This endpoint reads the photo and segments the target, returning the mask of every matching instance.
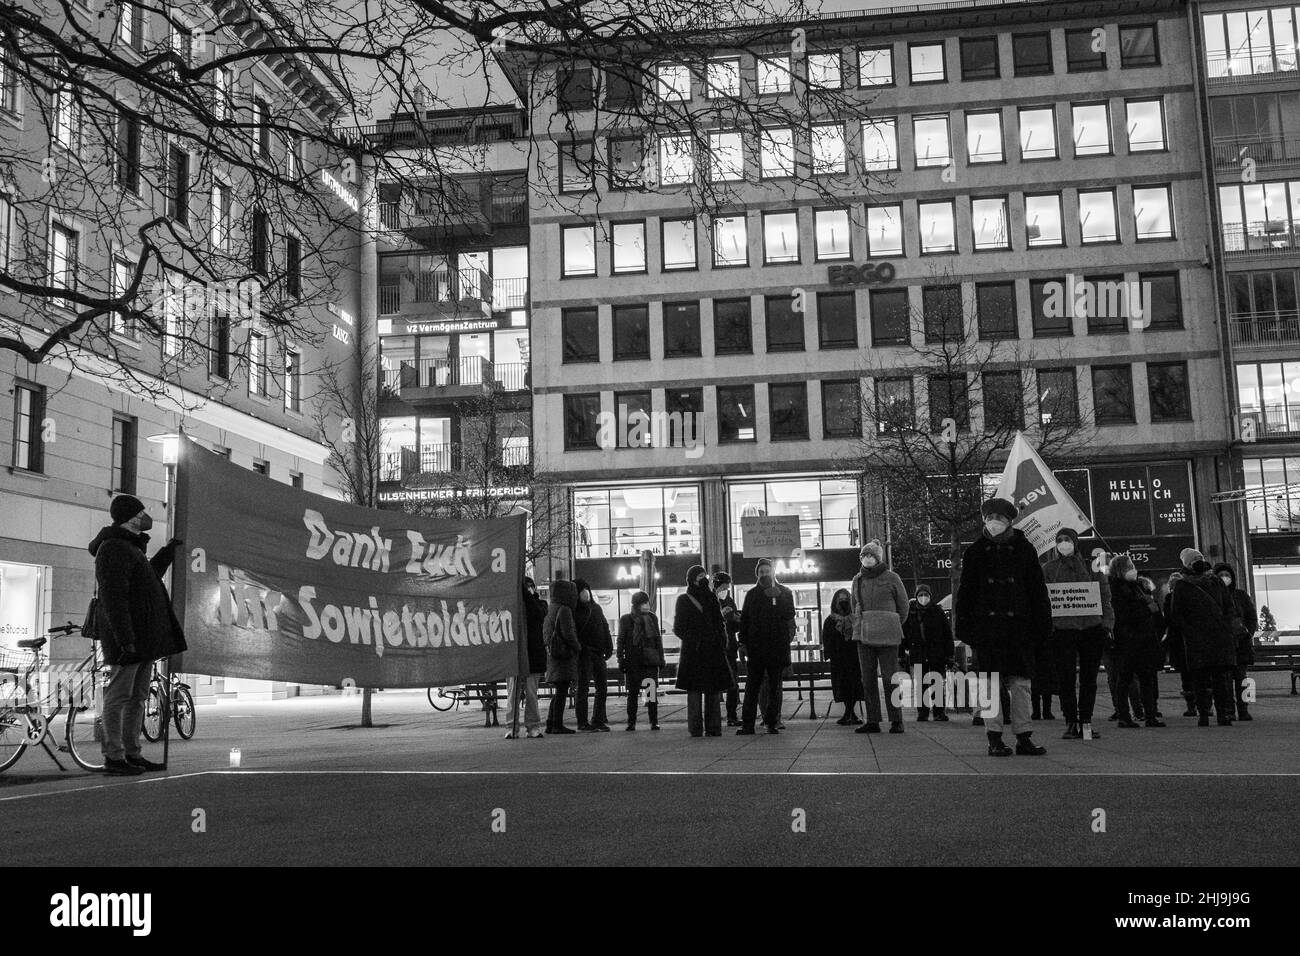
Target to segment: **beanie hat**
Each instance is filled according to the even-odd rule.
[[[762,558],[757,563],[755,567],[755,573],[756,577],[760,577],[762,567],[766,565],[773,568],[773,572],[775,573],[775,567],[772,561],[767,558]]]
[[[631,602],[633,607],[647,605],[650,600],[649,595],[643,591],[637,591],[632,595]]]
[[[1128,570],[1133,570],[1135,567],[1130,557],[1126,554],[1118,554],[1113,557],[1109,564],[1109,575],[1114,578],[1118,579],[1122,579]]]
[[[1078,534],[1074,529],[1067,527],[1062,527],[1056,533],[1054,540],[1059,543],[1062,537],[1064,537],[1074,544],[1076,552],[1078,552],[1079,542]]]
[[[1232,586],[1236,587],[1236,576],[1230,564],[1223,562],[1214,565],[1212,570],[1217,576],[1225,573],[1229,575],[1233,582]]]
[[[732,583],[732,579],[731,575],[724,571],[718,571],[713,574],[712,580],[715,587],[719,587],[725,585],[729,585]]]
[[[127,494],[122,494],[115,497],[110,504],[109,512],[114,524],[122,524],[130,520],[145,510],[145,506],[137,497]]]
[[[1204,560],[1202,553],[1194,548],[1185,548],[1180,552],[1179,559],[1184,568],[1190,569],[1196,562],[1200,562]]]
[[[931,589],[926,585],[923,584],[918,586],[915,593],[915,597],[919,598],[923,593],[927,596],[932,596]]]
[[[705,575],[707,579],[707,570],[702,566],[698,565],[694,565],[687,571],[686,582],[688,587],[692,585],[697,576]]]
[[[879,563],[884,564],[884,547],[878,539],[872,539],[860,547],[860,559],[869,555],[874,556]]]
[[[986,518],[997,516],[1013,522],[1018,514],[1018,510],[1012,502],[1004,498],[995,497],[985,501],[981,507],[981,515]]]

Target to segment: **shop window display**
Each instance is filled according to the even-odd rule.
[[[699,496],[698,487],[649,486],[617,489],[595,489],[574,492],[575,557],[582,558],[632,557],[647,550],[654,554],[689,554],[701,551]]]
[[[759,483],[732,484],[730,488],[731,537],[733,551],[742,550],[741,518],[746,516],[767,515],[796,515],[800,518],[801,547],[808,549],[827,549],[857,547],[860,543],[856,490],[852,481],[810,479]]]

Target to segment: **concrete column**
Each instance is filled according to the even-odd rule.
[[[726,487],[721,478],[709,478],[701,482],[701,519],[703,527],[702,542],[702,565],[711,570],[716,563],[721,569],[731,571],[729,567],[730,550]]]

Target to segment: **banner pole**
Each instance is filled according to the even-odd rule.
[[[527,691],[526,684],[529,677],[527,602],[523,595],[523,577],[527,530],[525,523],[527,518],[521,516],[519,523],[520,530],[517,541],[519,559],[516,586],[516,593],[521,612],[519,616],[521,637],[516,657],[516,675],[510,699],[510,703],[513,716],[511,723],[511,734],[513,739],[518,739],[520,712],[525,704]]]
[[[186,473],[181,464],[185,461],[184,446],[188,439],[182,428],[177,443],[177,462],[173,465],[168,465],[166,479],[169,485],[174,484],[174,488],[169,488],[169,506],[173,512],[169,516],[169,528],[173,539],[184,541],[186,525],[186,507],[188,496]],[[184,549],[173,549],[173,558],[171,566],[171,601],[172,609],[183,634],[185,618],[185,590],[187,563]],[[164,659],[163,672],[162,702],[163,732],[163,769],[168,766],[172,702],[171,687],[172,662],[169,656]]]

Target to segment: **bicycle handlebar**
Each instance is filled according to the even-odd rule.
[[[81,630],[81,626],[68,622],[67,624],[50,628],[47,632],[51,635],[68,635]]]

